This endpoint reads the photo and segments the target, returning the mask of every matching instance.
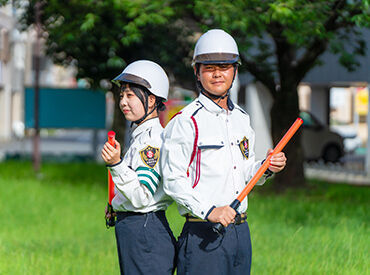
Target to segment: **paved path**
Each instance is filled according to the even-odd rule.
[[[43,156],[58,158],[58,156],[72,156],[90,158],[100,161],[100,151],[105,141],[106,131],[104,130],[99,130],[98,133],[96,146],[96,150],[94,150],[93,137],[93,131],[89,130],[75,130],[71,131],[63,131],[54,136],[43,136],[40,140],[40,151]],[[20,140],[13,140],[9,142],[0,142],[0,161],[6,159],[16,157],[30,157],[33,153],[33,138],[27,137]]]
[[[93,130],[65,130],[57,132],[55,136],[50,137],[41,137],[40,150],[44,159],[49,159],[65,161],[76,159],[89,159],[101,162],[100,151],[106,139],[106,130],[99,130],[97,137],[96,150],[94,150],[93,142]],[[364,168],[364,156],[350,155],[344,158],[340,164],[325,164],[322,162],[311,162],[304,165],[305,174],[308,178],[325,180],[329,182],[344,183],[356,185],[370,185],[370,175],[366,175]],[[9,158],[31,157],[33,150],[33,138],[25,138],[21,140],[15,140],[11,142],[0,142],[0,161]]]
[[[339,164],[335,165],[331,164],[332,165],[323,165],[319,163],[309,164],[305,164],[304,167],[305,175],[307,178],[324,180],[329,182],[350,184],[351,185],[365,185],[370,186],[370,175],[366,175],[365,171],[360,169],[357,170],[353,168],[349,168]]]

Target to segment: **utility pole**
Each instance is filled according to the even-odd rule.
[[[40,145],[40,139],[39,116],[39,108],[40,110],[39,101],[40,103],[39,96],[39,89],[40,67],[40,39],[42,34],[41,25],[41,2],[37,1],[35,5],[35,25],[36,31],[35,54],[35,69],[34,92],[34,127],[35,133],[34,131],[33,152],[33,167],[35,172],[39,174],[41,164]]]
[[[368,178],[369,177],[370,179],[370,84],[368,84],[368,104],[367,123],[367,139],[366,150],[365,169]]]

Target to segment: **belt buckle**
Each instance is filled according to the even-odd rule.
[[[239,225],[246,222],[247,218],[247,214],[245,213],[241,213],[243,214],[238,213],[235,217],[234,219],[234,223],[235,225]]]

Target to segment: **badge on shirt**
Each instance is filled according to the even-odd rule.
[[[142,160],[148,167],[153,168],[154,168],[157,163],[159,159],[160,153],[160,149],[158,148],[152,147],[148,145],[143,150],[139,151]]]
[[[245,137],[244,137],[239,144],[239,147],[244,157],[247,159],[249,158],[249,140]]]

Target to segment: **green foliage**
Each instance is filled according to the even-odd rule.
[[[56,62],[63,64],[77,64],[80,77],[88,77],[96,84],[101,79],[106,78],[110,79],[121,70],[124,65],[136,59],[143,58],[153,59],[168,68],[180,80],[188,80],[192,77],[189,68],[191,53],[194,41],[191,35],[200,31],[205,31],[210,28],[222,28],[231,33],[236,38],[242,53],[242,57],[244,65],[241,69],[246,69],[267,86],[274,95],[276,84],[286,78],[284,74],[292,75],[294,82],[299,82],[310,69],[318,64],[317,60],[322,53],[335,47],[338,35],[347,34],[341,37],[341,41],[351,41],[352,48],[340,48],[332,51],[340,56],[341,63],[350,70],[354,70],[357,66],[356,56],[363,53],[364,45],[360,39],[354,40],[357,34],[354,27],[370,26],[369,0],[342,1],[334,0],[309,1],[305,0],[274,1],[242,0],[231,1],[219,0],[149,0],[63,1],[51,0],[44,3],[42,10],[42,20],[45,30],[48,34],[47,45],[48,52]],[[26,27],[34,22],[34,8],[35,0],[31,0],[22,21]],[[331,43],[334,47],[328,48]]]
[[[271,131],[274,144],[276,144],[286,129],[299,114],[297,87],[308,72],[314,67],[319,65],[321,56],[326,52],[332,50],[339,58],[340,63],[350,71],[356,70],[359,64],[358,59],[364,55],[366,46],[358,27],[369,27],[369,16],[368,1],[360,1],[320,0],[316,1],[302,0],[270,0],[266,1],[250,0],[245,1],[201,0],[194,0],[194,7],[184,12],[191,18],[195,18],[202,31],[212,28],[222,28],[229,32],[237,41],[241,55],[242,65],[239,70],[248,72],[254,76],[256,80],[264,84],[273,98],[273,104],[271,110]],[[291,147],[284,152],[295,160],[286,168],[284,172],[276,177],[282,187],[289,184],[299,186],[304,182],[302,164],[303,160],[298,141]]]
[[[174,21],[174,10],[170,5],[171,1],[151,0],[132,1],[128,0],[120,1],[115,0],[97,1],[84,0],[80,1],[63,1],[51,0],[43,2],[41,19],[45,33],[47,54],[51,56],[56,63],[64,65],[72,64],[77,66],[78,72],[77,76],[87,78],[95,86],[99,85],[100,79],[111,79],[121,71],[126,64],[138,59],[149,59],[158,62],[166,68],[174,68],[173,72],[186,80],[186,75],[183,71],[183,67],[176,66],[179,60],[185,59],[190,50],[190,45],[184,42],[178,35],[186,32],[178,26],[170,23]],[[35,23],[35,0],[31,0],[21,19],[23,29]]]
[[[249,71],[259,80],[266,79],[259,74],[268,73],[270,83],[278,83],[283,69],[278,64],[285,54],[289,54],[291,63],[308,62],[307,68],[311,68],[318,63],[315,59],[327,49],[327,44],[336,43],[335,39],[340,30],[344,30],[347,34],[353,33],[353,26],[369,26],[370,18],[369,1],[347,1],[325,0],[316,1],[300,0],[278,1],[238,0],[234,1],[214,0],[194,0],[190,1],[178,0],[151,0],[63,1],[52,0],[43,3],[42,21],[48,34],[47,45],[48,52],[57,63],[66,64],[75,63],[79,69],[79,76],[89,78],[97,83],[103,78],[111,78],[126,64],[138,58],[151,58],[170,68],[178,79],[188,79],[186,72],[190,63],[191,50],[194,42],[190,35],[200,30],[205,31],[210,28],[222,28],[230,32],[235,36],[242,51],[242,57],[246,63],[258,67],[252,71],[250,66],[243,67]],[[351,43],[355,49],[343,49],[334,52],[341,55],[342,64],[352,70],[356,68],[357,63],[355,59],[358,47],[365,48],[362,43]],[[36,1],[31,0],[23,17],[24,26],[31,25],[34,21],[34,5]],[[317,49],[321,46],[326,46],[312,59],[299,59],[305,53],[297,54],[301,50],[313,51],[312,47]],[[276,43],[286,43],[289,47],[282,51],[278,51]],[[296,76],[301,79],[308,69]],[[271,72],[277,72],[275,80]],[[347,36],[344,41],[354,38]],[[10,2],[3,0],[1,4]]]
[[[80,163],[60,164],[44,163],[41,170],[42,176],[35,176],[30,162],[0,162],[0,200],[2,204],[0,215],[2,226],[0,233],[0,274],[119,274],[118,259],[115,244],[114,229],[106,230],[103,215],[107,194],[106,187],[107,173],[104,165],[89,163]],[[312,182],[309,189],[293,190],[279,195],[269,192],[270,182],[264,186],[256,187],[249,196],[248,221],[250,225],[253,251],[252,274],[367,274],[370,267],[368,259],[369,255],[368,244],[370,240],[368,214],[370,210],[368,202],[370,188],[328,184],[323,182]],[[166,213],[175,236],[180,234],[184,220],[177,212],[176,205],[172,204]]]
[[[227,1],[219,0],[211,1],[199,0],[195,1],[194,12],[199,18],[203,30],[213,27],[219,27],[230,32],[237,38],[239,46],[243,49],[243,57],[244,61],[260,68],[250,72],[260,80],[264,78],[260,74],[270,71],[277,72],[276,79],[268,80],[277,84],[281,81],[283,70],[289,70],[289,63],[279,64],[285,55],[289,55],[289,62],[299,68],[300,62],[316,65],[316,60],[327,48],[327,44],[336,42],[335,38],[343,29],[348,34],[355,34],[354,26],[369,26],[369,14],[368,1],[342,1],[328,0],[312,1],[300,0],[278,1]],[[355,57],[360,53],[348,48],[336,53],[346,56],[350,55],[351,59],[341,63],[351,70],[357,66]],[[314,59],[300,59],[308,51],[319,50],[321,46],[325,46]],[[272,47],[251,47],[258,44],[258,38],[268,42]],[[363,48],[362,43],[352,42],[353,37],[347,36],[344,41],[350,41],[354,48],[359,47]],[[265,60],[267,56],[274,59],[270,62],[260,62],[261,58]],[[307,69],[296,76],[301,80]],[[288,47],[279,49],[279,43]],[[282,64],[286,67],[278,67]],[[314,66],[306,66],[310,69]]]
[[[327,51],[331,51],[339,57],[339,62],[350,71],[357,69],[359,64],[358,59],[364,54],[366,46],[359,28],[369,27],[370,17],[369,0],[354,0],[350,1],[332,0],[265,0],[236,0],[232,1],[218,0],[100,0],[63,1],[51,0],[44,3],[42,10],[42,20],[45,32],[47,52],[57,63],[77,65],[79,77],[89,78],[94,86],[98,86],[101,79],[111,79],[119,73],[125,65],[139,59],[149,59],[159,63],[167,70],[172,83],[176,82],[186,88],[194,88],[192,71],[190,67],[193,46],[199,34],[211,28],[221,28],[231,33],[238,43],[242,61],[241,72],[247,71],[267,87],[274,101],[271,112],[272,137],[275,143],[299,113],[298,106],[297,86],[311,69],[321,64],[320,57]],[[290,179],[282,179],[282,184],[294,181],[298,183],[303,181],[302,157],[295,160],[298,165],[288,167],[285,175],[291,175]],[[22,22],[25,27],[33,24],[35,0],[31,0]],[[21,3],[20,0],[11,3]]]

